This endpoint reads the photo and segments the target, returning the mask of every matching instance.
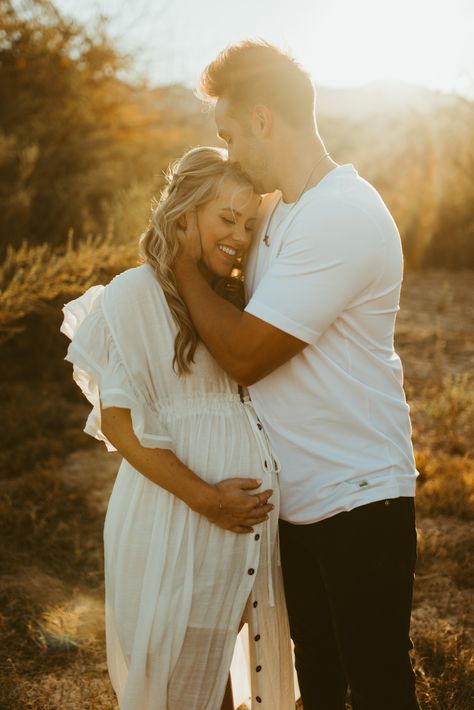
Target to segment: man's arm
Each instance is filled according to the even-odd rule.
[[[188,307],[196,329],[215,359],[235,380],[245,385],[254,384],[303,350],[307,344],[315,343],[346,309],[370,296],[372,285],[380,279],[387,257],[386,240],[399,234],[382,232],[378,224],[360,206],[328,202],[316,215],[302,215],[299,223],[292,226],[294,233],[262,278],[244,314],[215,294],[199,271],[200,237],[195,214],[188,212],[186,233],[175,268],[178,288]]]
[[[246,386],[254,384],[290,359],[304,348],[308,344],[246,312],[242,312],[216,294],[202,275],[196,262],[190,254],[183,252],[175,265],[175,273],[179,292],[188,308],[197,331],[210,352],[222,368],[237,382]]]

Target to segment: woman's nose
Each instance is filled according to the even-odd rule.
[[[234,239],[244,246],[249,245],[252,237],[252,233],[247,230],[243,224],[241,225],[236,224],[233,235]]]

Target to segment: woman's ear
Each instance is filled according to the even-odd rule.
[[[182,214],[178,219],[178,226],[183,229],[186,229],[187,227],[187,221],[186,214]]]

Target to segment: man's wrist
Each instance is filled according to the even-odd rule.
[[[179,288],[181,284],[185,284],[188,279],[192,276],[199,272],[198,262],[187,256],[182,256],[178,259],[177,259],[174,265],[174,272],[178,287]]]

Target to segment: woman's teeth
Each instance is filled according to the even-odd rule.
[[[231,256],[235,257],[237,254],[237,250],[235,250],[229,247],[225,246],[219,245],[219,249],[230,256]]]

